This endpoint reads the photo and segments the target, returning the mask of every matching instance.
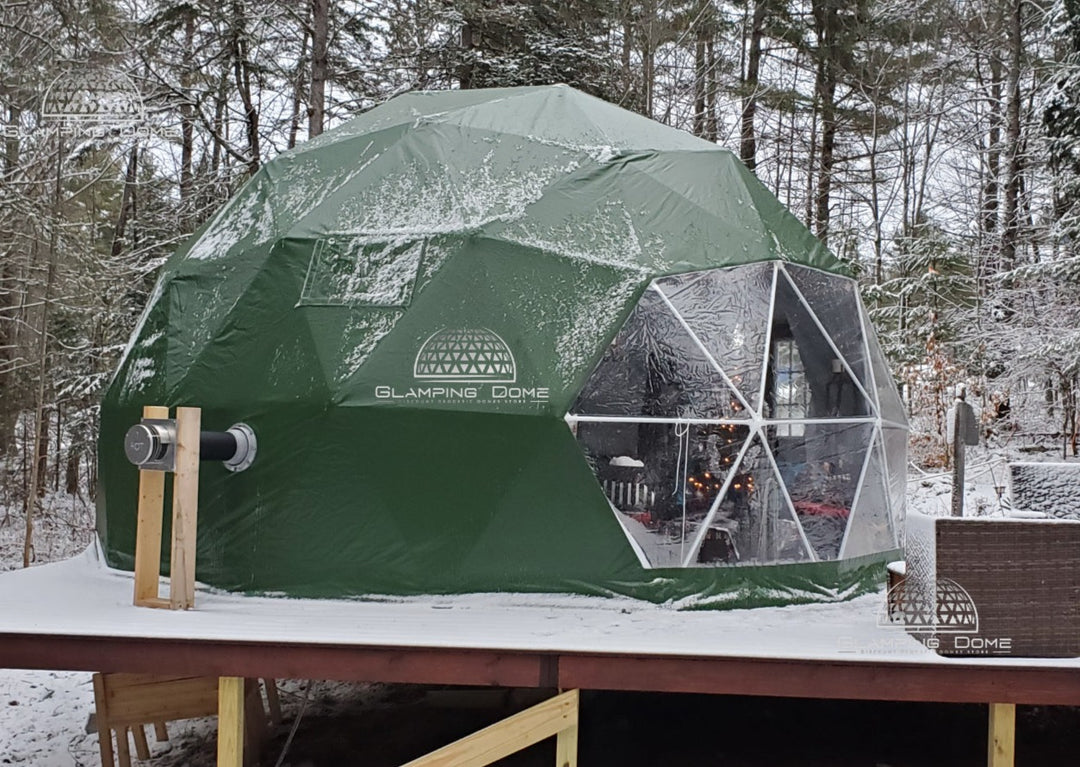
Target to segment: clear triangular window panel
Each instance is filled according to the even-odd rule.
[[[768,326],[774,266],[769,263],[724,270],[715,270],[678,275],[657,280],[656,284],[702,342],[706,349],[752,407],[756,407],[759,395]]]
[[[577,441],[625,533],[638,553],[650,567],[681,567],[692,543],[691,531],[700,527],[732,468],[750,429],[743,425],[703,424],[579,422],[575,425]]]
[[[860,302],[855,281],[831,275],[812,269],[787,264],[783,267],[804,298],[865,391],[870,392],[871,388],[866,349],[860,320]]]
[[[702,542],[691,564],[711,566],[724,565],[753,565],[808,561],[812,560],[799,524],[785,495],[781,481],[759,436],[755,436],[730,479],[727,491],[703,532],[700,526],[693,530],[694,540]]]
[[[765,418],[780,420],[815,418],[864,417],[873,413],[871,405],[839,359],[807,308],[798,296],[786,274],[781,270],[777,276],[775,305],[770,346],[769,372],[766,383]],[[793,425],[790,436],[796,436],[800,428]]]
[[[851,558],[893,550],[896,546],[885,483],[885,477],[879,448],[876,442],[872,447],[862,482],[848,526],[847,536],[841,552],[842,558]]]
[[[645,293],[585,384],[581,393],[570,410],[571,414],[634,417],[679,418],[744,419],[748,414],[716,368],[657,292],[650,288]]]
[[[867,337],[868,350],[874,374],[877,394],[882,418],[889,421],[900,424],[907,424],[906,412],[875,331],[864,308],[862,316],[863,325],[868,328]]]
[[[780,426],[768,426],[769,443],[796,513],[807,539],[820,560],[837,560],[852,510],[859,481],[873,434],[873,424],[807,423],[800,437],[789,437]]]
[[[907,482],[907,453],[908,433],[902,428],[882,428],[882,433],[886,459],[887,482],[890,504],[893,515],[894,529],[898,535],[898,545],[903,545],[902,534],[903,536]]]

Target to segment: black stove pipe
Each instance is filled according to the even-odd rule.
[[[237,443],[236,436],[231,432],[200,431],[200,459],[208,461],[228,461],[235,457],[237,449]]]

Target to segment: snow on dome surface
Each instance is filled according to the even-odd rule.
[[[799,351],[808,376],[833,376],[832,359],[844,359],[837,397],[858,402],[856,421],[830,429],[870,449],[853,488],[881,487],[877,521],[894,519],[891,467],[903,450],[904,416],[853,287],[841,264],[727,151],[564,86],[402,95],[268,163],[167,264],[103,404],[99,528],[110,565],[131,567],[137,474],[112,447],[146,404],[200,405],[208,429],[245,421],[259,434],[259,460],[241,475],[203,466],[198,578],[217,587],[310,596],[515,590],[628,594],[658,601],[703,594],[729,605],[836,597],[875,577],[878,553],[895,542],[894,532],[817,548],[799,518],[776,519],[774,528],[797,533],[803,555],[750,556],[737,562],[689,561],[686,550],[725,534],[719,512],[689,537],[672,569],[659,574],[612,509],[613,499],[580,446],[589,427],[564,422],[565,415],[603,415],[615,400],[595,397],[599,413],[574,408],[597,384],[590,376],[626,323],[656,304],[699,329],[717,301],[746,302],[747,323],[728,339],[720,333],[682,347],[674,381],[671,446],[684,439],[694,419],[737,426],[744,461],[784,462],[770,441],[797,439],[797,423],[763,425],[764,396],[778,408],[819,407],[813,380],[804,404],[790,362]],[[770,311],[747,297],[776,284],[795,312],[783,375],[764,366]],[[847,317],[807,309],[797,296],[811,293],[843,306]],[[620,477],[622,504],[646,493]],[[640,514],[630,521],[655,539],[657,522]],[[837,544],[857,566],[835,567]],[[797,472],[798,454],[774,470]],[[815,342],[803,352],[799,333]]]

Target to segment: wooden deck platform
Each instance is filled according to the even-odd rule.
[[[0,667],[236,677],[303,678],[379,682],[667,692],[900,701],[971,702],[994,704],[1080,705],[1080,659],[1043,659],[1008,657],[941,658],[897,628],[878,625],[885,594],[868,595],[844,603],[723,611],[685,611],[623,599],[507,594],[353,600],[308,600],[243,596],[200,589],[196,610],[172,612],[132,607],[132,574],[107,569],[93,549],[66,562],[0,575]]]

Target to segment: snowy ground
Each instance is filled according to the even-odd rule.
[[[31,767],[67,767],[99,764],[97,733],[88,723],[93,710],[93,693],[90,674],[70,672],[0,670],[0,765],[27,765]],[[319,682],[311,686],[305,681],[283,681],[282,699],[286,723],[270,744],[262,764],[300,767],[316,763],[300,756],[298,762],[282,751],[290,724],[303,709],[306,723],[333,721],[335,713],[378,707],[380,696],[399,694],[388,688]],[[93,511],[87,504],[60,494],[45,496],[42,516],[36,521],[35,564],[68,558],[83,550],[93,540]],[[1032,455],[1009,450],[1007,456],[977,448],[970,450],[965,498],[967,514],[998,516],[1007,513],[1007,498],[1003,504],[996,489],[1007,486],[1006,460],[1062,460],[1053,453]],[[159,744],[150,739],[154,765],[165,767],[212,767],[215,759],[215,720],[211,718],[171,724],[169,742]],[[908,484],[909,508],[932,514],[947,514],[950,507],[950,476],[944,472],[926,472],[912,468]],[[0,571],[21,567],[24,520],[17,510],[0,508]]]
[[[68,767],[99,764],[99,747],[96,729],[88,726],[94,708],[91,674],[76,672],[0,670],[0,765],[27,765],[31,767]],[[61,493],[46,495],[35,523],[32,556],[35,565],[69,558],[81,552],[94,538],[94,509],[87,501]],[[152,754],[163,756],[152,763],[166,767],[213,765],[212,751],[215,721],[208,719],[178,723],[170,728],[170,741],[162,744],[151,743]],[[0,509],[0,572],[22,567],[25,518],[18,509]],[[207,759],[198,761],[199,751],[207,751]]]

